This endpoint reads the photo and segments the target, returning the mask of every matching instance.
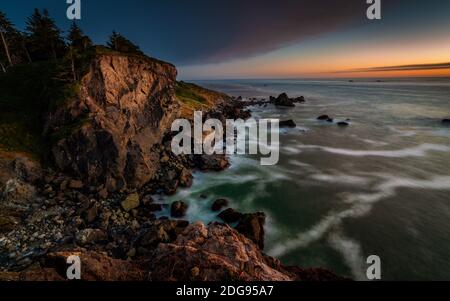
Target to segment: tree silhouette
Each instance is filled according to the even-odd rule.
[[[26,28],[32,56],[40,60],[56,59],[64,55],[65,49],[65,45],[64,41],[61,37],[61,32],[56,25],[54,20],[50,17],[48,12],[45,8],[42,13],[37,9],[35,9],[34,13],[27,19]]]
[[[70,46],[79,51],[84,51],[93,45],[92,41],[88,36],[84,34],[80,27],[74,22],[73,22],[69,31],[68,37],[67,38]]]
[[[119,52],[128,53],[143,54],[139,47],[123,36],[115,31],[113,31],[112,35],[111,35],[107,44],[108,47],[114,50]]]

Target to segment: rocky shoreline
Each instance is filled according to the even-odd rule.
[[[171,217],[156,218],[155,212],[161,211],[166,205],[155,202],[152,196],[156,194],[174,194],[178,187],[189,187],[192,183],[192,170],[209,171],[220,171],[230,166],[225,155],[191,155],[175,156],[170,150],[170,123],[191,107],[178,100],[176,93],[176,70],[172,65],[142,56],[109,53],[94,56],[87,72],[81,80],[78,93],[46,116],[44,134],[54,141],[48,158],[41,164],[21,153],[1,153],[0,160],[0,280],[65,280],[66,258],[70,255],[78,255],[82,260],[82,280],[184,280],[344,280],[329,271],[322,269],[305,269],[284,266],[276,259],[263,254],[265,213],[243,214],[227,208],[227,200],[216,200],[211,208],[226,223],[205,225],[182,220],[188,206],[181,201],[171,204]],[[247,106],[272,104],[289,107],[305,98],[290,99],[284,94],[265,102],[246,102],[198,87],[188,86],[193,91],[184,92],[183,97],[194,91],[208,104],[202,107],[206,118],[233,119],[251,117]]]

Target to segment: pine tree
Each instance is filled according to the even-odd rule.
[[[65,51],[65,45],[64,41],[61,37],[61,32],[56,25],[54,20],[50,17],[48,11],[44,9],[42,13],[36,8],[34,12],[28,19],[26,28],[32,56],[40,60],[56,59],[63,56]]]
[[[0,35],[1,41],[3,45],[4,53],[9,64],[10,65],[12,66],[13,64],[11,57],[10,50],[9,41],[8,43],[8,38],[11,38],[15,30],[12,23],[9,21],[5,14],[1,11],[0,12]],[[2,68],[5,72],[5,68],[3,64],[2,63]]]
[[[85,51],[85,50],[93,45],[92,41],[89,37],[85,35],[79,26],[74,22],[72,24],[67,38],[70,46],[79,51]]]
[[[109,41],[107,44],[108,47],[114,50],[119,52],[128,53],[143,54],[139,47],[126,38],[120,34],[114,31],[113,32],[111,36],[110,35]]]

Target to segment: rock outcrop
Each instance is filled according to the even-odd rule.
[[[150,261],[150,279],[157,281],[188,281],[192,280],[203,281],[233,280],[250,281],[287,281],[296,279],[295,274],[281,269],[281,264],[275,259],[268,260],[253,242],[226,225],[213,224],[208,227],[200,223],[189,226],[173,243],[160,244],[155,251]]]
[[[175,99],[174,89],[176,82],[177,71],[173,65],[141,56],[124,55],[111,53],[98,55],[93,59],[88,72],[82,79],[78,93],[75,97],[48,117],[47,134],[57,139],[52,151],[54,160],[58,168],[93,185],[106,183],[108,191],[115,191],[127,187],[141,187],[153,178],[159,167],[160,155],[151,148],[158,145],[174,119],[176,118],[178,103]]]
[[[279,124],[280,128],[295,128],[297,126],[295,122],[291,119],[290,120],[282,121],[281,120]]]

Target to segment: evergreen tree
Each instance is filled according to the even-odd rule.
[[[37,8],[34,12],[28,19],[26,28],[31,51],[31,56],[39,60],[56,59],[63,56],[65,52],[65,45],[64,41],[61,37],[61,32],[56,25],[54,20],[50,17],[48,12],[45,8],[41,13]]]
[[[85,35],[78,25],[74,22],[72,24],[67,38],[70,46],[79,51],[84,51],[93,45],[92,41],[89,37]]]
[[[14,29],[13,25],[2,11],[0,11],[0,34],[1,42],[3,45],[3,50],[1,53],[1,60],[6,59],[9,64],[9,65],[13,65],[12,58],[11,58],[9,41],[16,30]],[[2,63],[2,68],[5,72],[5,68],[3,64]]]
[[[114,31],[113,32],[111,36],[110,35],[109,41],[107,44],[108,47],[114,50],[119,52],[128,53],[143,54],[139,47],[126,38],[120,34]]]

